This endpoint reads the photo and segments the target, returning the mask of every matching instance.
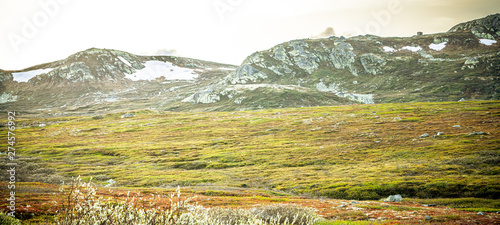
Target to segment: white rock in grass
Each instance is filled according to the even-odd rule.
[[[398,202],[402,201],[402,196],[400,195],[391,195],[384,201],[389,202]]]
[[[104,185],[106,186],[104,187],[109,187],[117,182],[111,179],[110,178],[108,181],[105,182],[109,184]]]
[[[420,136],[418,137],[421,138],[429,137],[429,134],[425,133]]]
[[[123,115],[122,114],[121,118],[130,118],[135,117],[135,114],[133,113],[127,113]]]

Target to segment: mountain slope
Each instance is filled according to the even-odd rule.
[[[43,111],[45,115],[74,114],[97,114],[116,110],[123,111],[146,108],[164,110],[221,110],[254,109],[266,107],[290,107],[320,105],[345,104],[352,103],[347,99],[341,98],[329,93],[325,93],[302,88],[273,85],[248,86],[238,85],[225,88],[223,92],[216,95],[210,94],[211,87],[220,90],[219,86],[230,72],[236,69],[236,66],[180,57],[168,56],[140,56],[121,51],[91,48],[87,50],[74,54],[63,60],[43,64],[17,71],[1,71],[0,101],[1,107],[7,109],[23,110],[29,113],[39,113]]]
[[[97,107],[100,103],[103,108],[122,108],[122,106],[144,108],[151,106],[159,106],[182,100],[185,96],[178,90],[184,90],[188,92],[198,85],[207,85],[214,80],[224,76],[236,66],[186,58],[170,56],[140,56],[121,51],[113,50],[92,48],[72,55],[63,60],[39,65],[18,71],[1,71],[2,86],[0,87],[4,97],[4,106],[27,110],[38,108],[49,108],[60,107],[69,110],[90,106]]]
[[[30,113],[59,114],[94,114],[147,108],[151,109],[175,111],[225,111],[270,108],[391,102],[438,101],[456,101],[462,99],[500,99],[500,45],[497,41],[500,31],[500,13],[457,25],[447,32],[409,37],[381,37],[369,35],[346,38],[333,36],[328,38],[294,40],[280,44],[268,50],[252,53],[239,67],[230,65],[174,56],[140,56],[121,51],[93,48],[74,54],[63,60],[42,64],[18,71],[0,71],[0,109],[22,110]]]
[[[479,38],[492,39],[498,38],[500,35],[500,14],[497,13],[483,18],[463,23],[457,25],[451,28],[448,32],[470,32]]]
[[[370,35],[347,38],[332,37],[324,39],[315,39],[295,40],[280,44],[268,50],[257,52],[249,56],[236,71],[225,78],[229,84],[280,84],[295,85],[333,93],[341,97],[347,97],[353,100],[365,103],[385,102],[432,101],[453,101],[461,99],[499,99],[499,85],[500,59],[499,54],[500,46],[494,38],[498,37],[497,32],[500,28],[498,21],[500,13],[485,18],[455,26],[450,32],[401,38],[393,37],[379,37]],[[481,27],[491,26],[482,33],[475,32]]]

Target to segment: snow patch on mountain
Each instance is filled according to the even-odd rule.
[[[391,47],[385,46],[383,46],[384,52],[397,52],[397,50]]]
[[[408,50],[413,52],[417,52],[423,49],[419,46],[415,47],[410,46],[406,46],[404,47],[403,47],[399,50]]]
[[[442,42],[444,43],[434,44],[434,43],[429,45],[429,48],[436,51],[440,51],[446,47],[447,42]]]
[[[127,60],[120,56],[118,56],[118,60],[119,59],[128,66],[130,66],[131,68],[132,64],[131,66],[130,62],[127,61]]]
[[[233,71],[237,69],[238,68],[228,68],[220,67],[222,68],[218,68],[218,70],[222,70]]]
[[[482,44],[490,46],[498,42],[496,40],[486,39],[481,39],[478,41]]]
[[[134,73],[125,75],[125,77],[133,81],[144,80],[150,80],[148,81],[154,80],[158,78],[163,77],[168,80],[191,80],[197,77],[198,75],[193,69],[178,67],[169,62],[155,61],[148,61],[144,63],[145,68],[138,70]]]
[[[49,72],[53,70],[53,68],[49,68],[47,69],[41,69],[28,71],[24,72],[12,73],[13,79],[14,81],[19,82],[26,82],[32,78],[41,74],[49,73]]]

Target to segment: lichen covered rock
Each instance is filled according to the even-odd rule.
[[[319,66],[319,63],[320,59],[313,53],[307,50],[309,46],[308,45],[305,41],[301,40],[299,41],[293,41],[289,44],[293,47],[293,50],[288,53],[292,56],[295,63],[298,67],[304,70],[308,73],[310,74],[317,70]]]
[[[205,89],[204,89],[193,94],[181,101],[183,102],[196,103],[194,104],[201,103],[207,104],[210,103],[215,103],[219,101],[220,101],[220,97],[219,93],[215,90],[215,87],[209,87]]]
[[[337,45],[334,49],[333,48],[330,55],[331,63],[332,61],[334,67],[338,69],[349,69],[352,75],[356,76],[358,75],[356,70],[353,65],[353,64],[356,60],[355,56],[356,56],[352,49],[354,49],[350,43],[346,42],[341,42],[341,43]]]
[[[469,31],[479,38],[492,39],[496,39],[494,38],[500,37],[500,13],[490,15],[484,18],[474,20],[456,25],[451,28],[448,32],[465,32]]]
[[[250,81],[255,82],[260,79],[264,79],[267,78],[267,75],[263,73],[254,67],[249,64],[245,64],[241,66],[237,69],[237,70],[226,77],[226,80],[232,84],[242,83],[244,84]]]
[[[17,96],[11,94],[9,93],[5,93],[5,92],[0,95],[0,104],[6,103],[9,102],[13,102],[17,101]]]
[[[381,71],[382,67],[386,65],[386,61],[380,56],[370,53],[369,54],[365,54],[360,57],[360,62],[361,60],[362,65],[366,72],[371,74],[375,75]]]

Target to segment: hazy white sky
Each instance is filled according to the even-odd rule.
[[[0,69],[20,69],[42,63],[63,59],[72,54],[92,47],[116,49],[138,54],[154,54],[174,49],[178,55],[188,57],[239,65],[248,55],[256,51],[268,49],[277,44],[294,39],[317,36],[328,27],[333,27],[337,36],[345,36],[370,33],[381,36],[410,36],[419,31],[426,33],[444,32],[456,24],[500,12],[500,4],[498,0],[140,0],[18,0],[0,0]]]

